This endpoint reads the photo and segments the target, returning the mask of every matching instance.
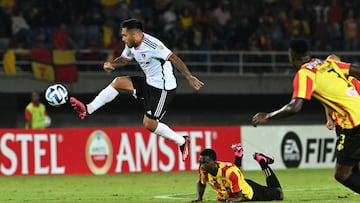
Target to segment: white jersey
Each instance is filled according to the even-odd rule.
[[[148,34],[144,33],[144,36],[140,45],[137,47],[129,48],[126,44],[121,56],[125,58],[130,61],[135,59],[142,69],[145,75],[146,80],[147,84],[159,89],[170,90],[175,89],[177,86],[176,79],[173,72],[173,68],[171,62],[167,60],[173,54],[161,41],[154,37]]]

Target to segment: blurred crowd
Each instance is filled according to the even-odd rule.
[[[8,45],[17,48],[31,48],[35,47],[87,49],[98,48],[104,49],[122,50],[123,45],[118,34],[121,21],[130,18],[137,18],[143,21],[145,26],[145,32],[158,36],[170,48],[175,50],[287,50],[289,40],[296,37],[308,39],[312,45],[312,50],[324,51],[328,50],[347,51],[357,50],[359,46],[358,40],[359,19],[355,10],[360,5],[360,1],[352,0],[183,0],[179,1],[171,0],[0,0],[0,45],[2,49]]]

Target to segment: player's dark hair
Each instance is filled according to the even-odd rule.
[[[202,156],[208,156],[212,161],[216,161],[217,158],[216,153],[213,149],[207,148],[208,149],[204,149],[200,154]]]
[[[290,48],[295,54],[303,56],[307,54],[310,50],[310,49],[309,45],[307,41],[302,39],[295,39],[291,40],[290,44]]]
[[[128,30],[134,29],[138,29],[142,31],[143,31],[143,26],[142,22],[138,21],[140,20],[134,19],[126,19],[128,20],[124,20],[121,25],[122,28],[126,28]]]

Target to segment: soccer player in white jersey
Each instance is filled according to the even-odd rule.
[[[82,120],[102,106],[111,101],[118,95],[120,91],[128,92],[138,99],[143,99],[144,105],[144,113],[143,124],[145,128],[154,133],[172,141],[178,144],[181,152],[183,162],[189,154],[189,136],[183,137],[174,132],[169,126],[159,121],[166,112],[166,108],[175,96],[177,84],[176,79],[173,73],[173,65],[184,75],[193,89],[198,90],[205,84],[192,75],[182,60],[164,45],[161,41],[154,37],[143,32],[143,26],[141,22],[135,19],[129,19],[122,22],[121,34],[125,47],[120,57],[111,62],[105,62],[103,67],[105,71],[110,72],[121,66],[125,63],[135,60],[139,64],[146,77],[132,76],[121,76],[117,77],[95,97],[93,101],[85,105],[80,101],[73,97],[70,98],[70,103],[78,114]]]

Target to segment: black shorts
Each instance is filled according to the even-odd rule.
[[[176,92],[176,89],[170,90],[164,90],[153,87],[147,84],[144,77],[136,76],[135,76],[130,77],[130,78],[133,84],[135,91],[133,96],[138,99],[143,99],[144,108],[144,112],[146,116],[152,119],[159,120],[162,118],[165,113],[168,106],[171,102],[175,96]]]
[[[245,179],[248,184],[250,185],[253,190],[253,199],[252,197],[251,201],[266,201],[277,200],[281,199],[281,195],[282,197],[280,190],[277,188],[273,188],[264,186],[257,183],[251,180],[247,179]]]
[[[340,135],[337,139],[336,146],[336,152],[337,162],[338,164],[347,165],[352,165],[357,164],[360,160],[360,126],[358,126],[352,129],[342,129]]]
[[[335,125],[335,130],[337,138],[340,136],[342,129],[340,125]]]

